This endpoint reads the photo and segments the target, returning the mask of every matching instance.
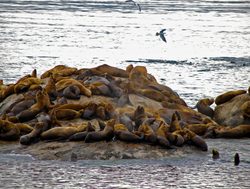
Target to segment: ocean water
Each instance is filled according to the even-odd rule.
[[[6,83],[11,83],[36,68],[39,75],[58,64],[62,64],[79,68],[107,64],[122,68],[130,64],[146,66],[149,73],[153,74],[159,82],[172,88],[192,107],[199,98],[214,97],[229,90],[242,89],[247,89],[250,85],[250,1],[244,0],[140,0],[141,11],[131,3],[120,0],[115,1],[109,0],[0,0],[0,78]],[[173,159],[155,160],[148,160],[98,161],[81,161],[76,163],[64,162],[38,161],[17,155],[0,155],[0,188],[7,188],[83,188],[182,188],[250,188],[250,144],[248,139],[240,140],[214,140],[208,141],[211,149],[216,146],[225,156],[218,161],[212,161],[210,153],[193,154]],[[237,167],[233,167],[232,158],[235,152],[239,152],[242,156],[242,163]],[[167,43],[163,42],[155,33],[165,28]]]

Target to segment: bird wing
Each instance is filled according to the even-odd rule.
[[[167,42],[165,36],[162,34],[160,34],[160,38],[165,42]]]
[[[162,33],[166,31],[166,29],[163,29],[159,32]]]

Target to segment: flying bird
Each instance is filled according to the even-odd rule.
[[[165,35],[164,31],[165,33],[166,29],[162,29],[161,31],[156,33],[156,36],[160,36],[161,39],[165,42],[167,42],[165,36],[163,35]]]
[[[141,9],[140,5],[136,2],[132,0],[127,0],[124,2],[131,2],[136,6],[137,6],[139,11],[141,11]]]

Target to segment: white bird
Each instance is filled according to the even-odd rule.
[[[141,9],[140,5],[136,2],[132,0],[127,0],[124,2],[131,2],[136,6],[137,6],[139,11],[141,11]]]
[[[165,42],[167,42],[165,36],[164,37],[165,33],[163,33],[167,30],[166,29],[162,29],[161,31],[156,33],[156,36],[159,36],[160,34],[160,38]]]

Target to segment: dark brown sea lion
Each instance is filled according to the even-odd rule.
[[[216,105],[219,105],[224,103],[230,100],[236,96],[246,93],[246,90],[237,90],[233,91],[229,91],[220,95],[216,97],[215,102]]]
[[[45,123],[39,122],[35,125],[34,129],[29,133],[29,134],[21,136],[20,139],[20,143],[24,145],[28,145],[32,143],[38,142],[39,140],[39,138],[42,132],[43,132],[44,124]]]
[[[240,158],[238,153],[236,153],[234,157],[234,165],[237,166],[238,166],[240,162]]]
[[[85,139],[86,144],[87,143],[99,141],[105,140],[107,141],[112,139],[114,135],[114,129],[115,121],[114,119],[110,119],[112,120],[107,121],[107,123],[104,129],[105,130],[94,132],[89,132]]]
[[[214,110],[209,106],[212,105],[214,103],[214,99],[213,98],[209,99],[210,98],[207,98],[199,100],[197,104],[196,104],[194,108],[197,108],[198,112],[199,112],[212,118],[213,118],[214,112]]]
[[[87,107],[84,108],[81,116],[83,119],[89,119],[93,118],[93,117],[95,114],[97,108],[97,104],[92,102],[90,102]]]
[[[219,156],[219,152],[217,150],[213,149],[212,152],[212,157],[215,161],[215,159],[219,159],[220,157]]]
[[[81,94],[79,87],[74,85],[70,85],[64,89],[62,93],[62,97],[63,96],[66,98],[70,99],[74,99],[79,100],[80,98],[80,92]]]

